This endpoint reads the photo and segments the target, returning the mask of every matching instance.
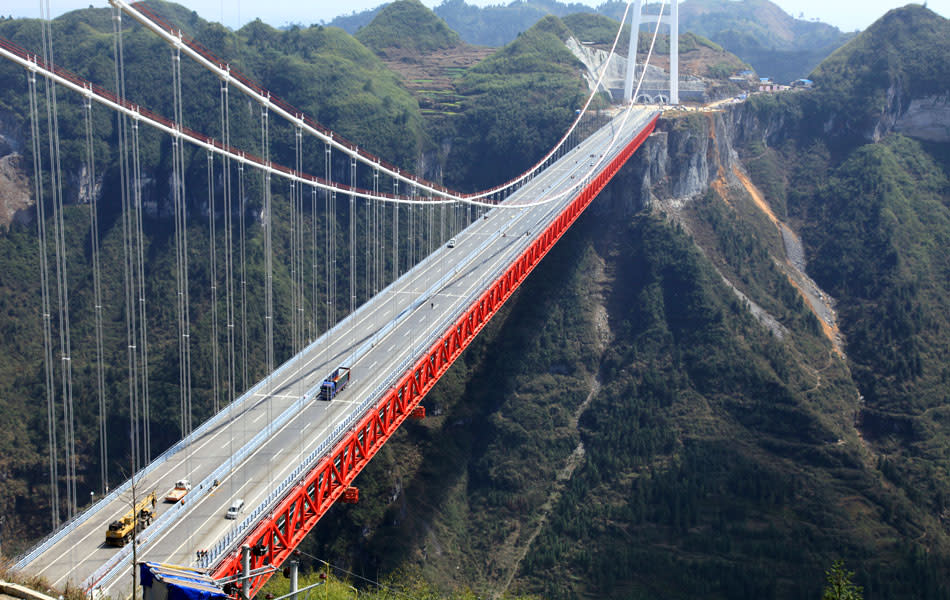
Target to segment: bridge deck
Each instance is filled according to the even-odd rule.
[[[336,327],[298,354],[273,375],[197,435],[194,440],[152,468],[137,486],[140,491],[156,490],[163,497],[177,479],[190,478],[196,486],[181,505],[158,504],[159,530],[146,529],[137,559],[196,566],[196,552],[218,546],[243,519],[227,520],[223,516],[234,498],[245,499],[245,516],[273,495],[274,488],[297,471],[302,460],[318,448],[327,448],[340,437],[340,428],[380,396],[432,342],[466,310],[575,197],[591,167],[602,169],[651,122],[656,112],[644,110],[630,117],[612,150],[604,157],[602,151],[621,124],[618,117],[512,195],[507,203],[525,203],[574,189],[556,201],[528,208],[494,209],[458,235],[456,248],[442,247]],[[129,510],[128,493],[102,506],[23,567],[26,571],[46,577],[55,586],[95,583],[106,594],[116,597],[130,594],[129,560],[112,567],[119,549],[104,545],[105,526]],[[308,399],[327,372],[344,363],[353,369],[349,386],[331,403]],[[214,476],[221,482],[215,489],[198,485]],[[261,429],[277,420],[272,432],[259,436]],[[246,456],[234,462],[234,454],[244,447]],[[252,443],[254,436],[265,437],[259,445]]]

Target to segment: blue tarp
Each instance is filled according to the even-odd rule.
[[[146,562],[140,564],[141,583],[146,592],[145,596],[147,600],[222,600],[229,597],[223,591],[206,572],[194,569],[167,564]]]

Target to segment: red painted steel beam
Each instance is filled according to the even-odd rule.
[[[356,476],[409,416],[417,405],[541,260],[652,132],[659,117],[655,117],[582,191],[502,274],[398,381],[384,396],[346,435],[280,502],[250,533],[243,542],[252,547],[251,570],[268,565],[280,566],[335,501],[339,499]],[[212,572],[215,579],[238,575],[241,569],[240,550],[226,556]],[[268,573],[256,577],[250,583],[250,595],[256,593],[269,577]]]

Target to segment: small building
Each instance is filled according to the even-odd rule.
[[[778,92],[790,89],[790,86],[776,83],[769,77],[761,77],[759,80],[758,91],[760,92],[771,93]]]
[[[809,89],[814,86],[814,81],[807,79],[801,78],[797,79],[790,84],[792,88],[804,88]]]

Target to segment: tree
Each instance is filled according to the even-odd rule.
[[[851,581],[855,573],[845,569],[843,560],[835,560],[830,569],[826,573],[827,586],[825,588],[822,596],[822,600],[863,600],[863,592],[861,587],[856,585]]]

